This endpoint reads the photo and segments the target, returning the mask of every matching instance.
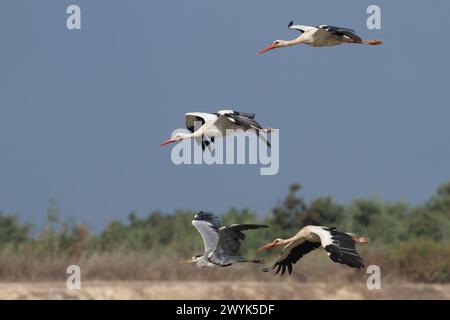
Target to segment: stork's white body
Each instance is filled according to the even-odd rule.
[[[221,110],[216,113],[218,114],[199,112],[191,112],[185,114],[186,124],[191,122],[195,129],[194,134],[198,136],[204,135],[208,137],[214,137],[225,136],[228,134],[233,134],[232,130],[243,129],[243,128],[236,125],[230,121],[225,121],[225,118],[221,118],[220,115],[225,115],[234,112],[231,110]],[[195,120],[200,118],[204,120],[200,121],[200,127],[195,126]]]
[[[302,32],[299,37],[293,40],[294,44],[299,43],[304,43],[311,46],[315,47],[319,47],[334,46],[341,44],[344,42],[342,37],[331,33],[321,28],[323,26],[317,27],[298,25],[293,25],[288,28],[297,30]]]
[[[233,134],[237,130],[255,130],[255,132],[259,137],[259,131],[262,130],[268,132],[272,130],[271,128],[264,129],[254,120],[255,114],[234,111],[232,110],[221,110],[215,113],[195,112],[190,112],[185,114],[185,121],[187,129],[192,133],[180,133],[162,143],[161,146],[165,145],[169,143],[176,142],[186,139],[201,138],[202,148],[209,147],[210,143],[214,143],[215,138],[222,137]],[[270,148],[270,143],[264,137],[260,136],[260,137]]]
[[[293,268],[292,266],[306,254],[321,247],[325,250],[332,261],[339,263],[344,264],[353,268],[360,268],[364,267],[363,260],[356,251],[355,247],[355,243],[367,243],[369,239],[362,237],[357,237],[353,234],[336,231],[336,228],[329,228],[321,226],[314,226],[310,225],[304,227],[295,235],[288,239],[276,239],[272,242],[260,248],[260,250],[263,250],[282,245],[285,245],[279,257],[272,266],[264,269],[267,272],[276,269],[276,273],[281,272],[282,276],[287,269],[290,275]]]
[[[287,25],[291,29],[299,31],[300,35],[296,38],[292,40],[277,40],[268,46],[259,51],[258,55],[273,49],[291,46],[303,43],[313,47],[321,47],[334,46],[345,43],[372,45],[378,45],[383,43],[379,40],[375,39],[371,40],[362,40],[359,36],[354,33],[355,31],[351,29],[326,25],[321,25],[316,27],[303,25],[294,25],[292,21]]]

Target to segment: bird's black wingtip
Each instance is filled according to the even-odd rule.
[[[204,220],[217,218],[217,217],[214,213],[202,210],[195,214],[193,219],[196,220]]]
[[[293,25],[293,21],[290,21],[288,25],[288,29],[289,28]]]

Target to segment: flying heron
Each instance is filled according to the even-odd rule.
[[[247,259],[237,255],[242,242],[245,238],[245,235],[242,231],[269,227],[265,225],[251,224],[233,224],[228,226],[220,227],[220,219],[212,213],[201,211],[194,216],[192,223],[203,238],[205,250],[203,255],[199,255],[195,256],[190,259],[179,261],[182,263],[196,263],[197,267],[201,268],[210,267],[226,267],[236,263],[261,263],[261,259]]]

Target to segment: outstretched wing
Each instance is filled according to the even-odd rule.
[[[256,135],[262,139],[270,148],[271,144],[262,136],[260,136],[259,130],[263,129],[261,125],[255,120],[255,114],[251,113],[242,112],[229,110],[221,110],[216,113],[219,117],[218,121],[225,121],[232,124],[245,130],[251,129],[255,130]]]
[[[230,110],[221,110],[216,113],[219,115],[219,118],[225,119],[232,122],[234,124],[243,128],[244,129],[262,129],[262,127],[255,119],[254,121],[255,115],[255,114],[243,112],[234,111]]]
[[[237,255],[241,245],[241,241],[245,240],[245,235],[242,231],[253,229],[266,228],[269,227],[265,225],[251,224],[232,224],[232,225],[220,228],[219,233],[219,239],[216,246],[214,250],[214,255],[219,256],[227,255],[228,256],[233,256]]]
[[[280,256],[271,267],[263,269],[264,272],[268,272],[273,270],[276,268],[275,274],[278,274],[281,270],[281,275],[285,275],[284,274],[287,268],[289,274],[292,274],[293,265],[300,260],[303,256],[312,251],[320,247],[320,242],[312,242],[301,239],[303,240],[288,245],[284,248]]]
[[[294,26],[293,21],[291,21],[288,26],[288,28],[296,30],[302,33],[312,30],[317,30],[317,27],[302,25],[295,25]]]
[[[206,121],[213,121],[217,120],[217,115],[211,113],[199,112],[190,112],[185,114],[185,120],[186,128],[193,133],[194,131],[199,129],[200,127],[204,125]]]
[[[205,256],[206,256],[213,251],[217,244],[219,239],[219,235],[220,221],[218,217],[213,214],[209,212],[200,211],[199,213],[195,215],[192,221],[193,226],[197,229],[201,236],[204,242],[205,252]]]
[[[192,133],[196,131],[208,121],[215,121],[219,118],[216,114],[200,112],[191,112],[185,114],[185,120],[186,128]],[[210,144],[214,142],[209,140],[203,135],[194,140],[201,145],[203,152],[206,148],[206,147],[210,148]]]
[[[322,25],[318,28],[324,30],[334,35],[343,36],[345,36],[352,39],[356,42],[360,43],[362,40],[360,37],[355,34],[355,30],[346,28],[333,26],[327,25]]]
[[[355,242],[351,236],[345,233],[337,231],[334,227],[330,228],[320,227],[311,227],[311,232],[314,233],[320,237],[322,247],[326,250],[328,255],[333,262],[344,264],[353,268],[364,268],[364,264],[363,260],[357,252],[355,246]]]

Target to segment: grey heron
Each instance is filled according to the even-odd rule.
[[[197,229],[204,241],[204,254],[195,256],[190,259],[179,261],[183,263],[196,263],[197,267],[201,268],[210,267],[224,267],[229,266],[235,263],[261,263],[262,261],[258,259],[247,259],[237,255],[242,242],[245,238],[243,231],[252,229],[269,228],[265,225],[253,224],[232,224],[228,226],[220,227],[220,219],[214,213],[200,211],[194,217],[192,222],[193,226]]]
[[[268,128],[263,128],[255,119],[255,114],[230,110],[221,110],[215,113],[197,112],[190,112],[185,114],[185,122],[187,129],[192,133],[179,133],[159,144],[162,146],[187,139],[197,138],[200,139],[203,150],[216,140],[214,139],[218,137],[223,137],[232,132],[231,130],[241,130],[245,131],[250,130],[254,130],[257,135],[270,147],[270,144],[265,137],[259,135],[260,131],[270,132],[274,129]],[[202,125],[198,128],[195,127],[196,122]]]
[[[322,246],[325,250],[332,261],[338,263],[344,264],[353,268],[363,268],[364,264],[362,259],[356,251],[355,243],[367,243],[368,239],[364,237],[358,237],[351,233],[346,233],[338,231],[334,227],[330,228],[319,226],[314,226],[311,225],[303,227],[296,235],[288,239],[283,239],[279,238],[258,249],[258,251],[280,246],[285,245],[279,257],[272,266],[264,269],[263,271],[268,272],[276,269],[275,275],[281,271],[282,276],[287,269],[289,274],[292,274],[293,265],[301,259],[306,254]]]

